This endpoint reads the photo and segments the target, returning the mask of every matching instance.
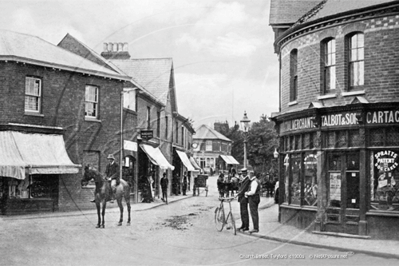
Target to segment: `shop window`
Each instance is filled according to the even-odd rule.
[[[318,190],[317,169],[317,159],[316,154],[310,153],[306,153],[304,159],[304,169],[305,167],[304,176],[304,194],[303,205],[316,206],[317,206],[317,194]]]
[[[28,112],[40,113],[41,111],[42,88],[41,83],[41,79],[36,78],[32,77],[26,77],[25,80],[25,111]]]
[[[294,136],[290,136],[290,150],[294,150],[295,148],[295,137]]]
[[[98,98],[99,92],[99,88],[95,86],[87,85],[85,89],[85,117],[88,118],[93,118],[97,119],[98,117],[98,112],[99,96]]]
[[[303,137],[303,148],[305,149],[309,149],[310,147],[310,134],[304,134]]]
[[[284,165],[283,169],[284,179],[284,185],[285,183],[284,189],[285,187],[284,192],[285,190],[283,202],[288,203],[290,189],[289,188],[290,183],[289,176],[290,170],[289,172],[290,160],[288,153],[284,158],[283,165]]]
[[[352,130],[348,132],[349,134],[348,143],[349,147],[357,147],[361,145],[361,140],[360,135],[358,130]]]
[[[12,178],[7,178],[3,177],[2,181],[8,184],[7,191],[3,188],[5,184],[2,184],[3,189],[2,192],[3,197],[6,193],[10,199],[31,198],[52,198],[54,199],[58,197],[58,175],[32,175],[27,177],[23,180],[19,180]]]
[[[386,146],[399,146],[399,128],[395,127],[391,127],[386,129],[386,136],[387,134],[386,141]]]
[[[349,71],[349,90],[354,90],[364,85],[364,33],[356,33],[358,34],[351,35],[348,40],[349,54],[349,63],[348,67]]]
[[[369,135],[370,137],[370,146],[383,146],[384,144],[384,129],[382,128],[373,128],[375,129],[370,129]]]
[[[295,138],[295,150],[300,150],[301,148],[301,135],[296,135]]]
[[[371,208],[372,210],[387,211],[389,212],[394,211],[399,211],[399,157],[399,150],[381,150],[379,151],[371,152],[370,165],[371,169],[370,178],[371,191],[370,196]]]
[[[300,205],[301,203],[301,155],[299,154],[294,154],[296,155],[292,155],[290,164],[291,168],[291,174],[290,191],[290,195],[291,199],[290,202],[291,204]]]
[[[341,168],[342,164],[341,159],[341,155],[328,154],[328,177],[329,195],[328,199],[329,201],[328,205],[331,207],[340,207],[341,205]]]
[[[337,138],[336,147],[339,148],[346,147],[347,145],[347,132],[345,131],[338,131],[336,132]]]
[[[327,132],[327,141],[326,141],[328,149],[329,148],[334,148],[336,143],[336,139],[335,132],[333,131],[331,132]]]

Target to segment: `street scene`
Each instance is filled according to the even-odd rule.
[[[386,257],[380,257],[348,251],[297,245],[259,238],[260,235],[269,235],[277,221],[277,217],[271,217],[277,207],[271,197],[262,197],[260,206],[266,208],[260,211],[261,234],[256,236],[245,233],[232,234],[231,230],[216,231],[213,211],[219,204],[216,183],[218,177],[214,176],[209,179],[209,193],[207,198],[203,190],[199,196],[188,196],[170,204],[160,203],[152,209],[138,209],[132,212],[132,221],[130,226],[117,226],[118,216],[117,208],[111,205],[106,214],[106,228],[96,229],[96,216],[94,212],[86,211],[63,214],[22,216],[17,218],[8,217],[2,220],[1,244],[2,256],[1,265],[160,265],[263,265],[267,264],[282,265],[397,265],[398,259]],[[241,224],[237,201],[233,201],[233,214],[238,228]]]
[[[399,0],[119,0],[7,0],[1,3],[0,38],[0,265],[343,265],[399,265],[399,56],[397,45],[399,38]]]

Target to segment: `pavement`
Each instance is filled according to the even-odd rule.
[[[337,236],[315,234],[310,230],[306,230],[299,229],[293,226],[282,224],[278,222],[278,205],[274,203],[273,197],[261,197],[261,201],[259,207],[259,214],[260,222],[259,226],[260,232],[251,234],[237,231],[237,233],[246,235],[250,237],[258,238],[276,241],[283,243],[300,245],[305,246],[330,249],[340,251],[366,254],[379,257],[399,259],[399,241],[391,240],[359,239],[344,237],[344,235],[335,235]],[[23,219],[34,219],[52,217],[78,216],[83,214],[96,214],[96,209],[71,212],[64,212],[44,213],[24,215],[1,217],[0,221]],[[132,204],[131,212],[138,212],[160,207],[166,204],[158,198],[153,203],[144,203]],[[235,218],[237,227],[241,225],[239,210],[239,204],[232,204],[233,210],[233,214]],[[189,194],[186,196],[171,196],[168,203],[173,204],[174,202],[194,197]],[[120,212],[115,202],[115,206],[107,205],[107,212]]]

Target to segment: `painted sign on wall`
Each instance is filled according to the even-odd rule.
[[[366,123],[369,124],[386,124],[399,123],[399,110],[386,110],[382,111],[371,111],[366,113]]]
[[[321,118],[321,126],[324,127],[340,126],[351,125],[356,125],[358,124],[357,113],[340,113],[338,114],[334,114],[322,115]]]

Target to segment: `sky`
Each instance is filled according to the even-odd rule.
[[[132,58],[160,58],[171,57],[173,60],[178,109],[180,114],[194,121],[194,129],[203,124],[212,126],[214,122],[228,122],[230,126],[241,120],[245,110],[251,122],[256,122],[264,114],[269,116],[273,112],[278,112],[278,58],[273,49],[274,34],[269,24],[269,16],[270,0],[50,0],[1,0],[0,28],[7,30],[34,35],[56,45],[68,33],[99,53],[103,51],[103,44],[107,42],[121,42],[128,43],[128,50]]]

